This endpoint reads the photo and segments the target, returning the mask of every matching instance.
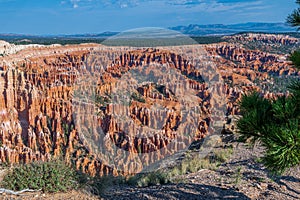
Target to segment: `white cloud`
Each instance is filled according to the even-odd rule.
[[[60,4],[61,3],[63,5],[68,5],[74,7],[72,8],[83,7],[92,7],[96,5],[101,7],[124,8],[135,7],[144,2],[149,2],[154,1],[152,0],[61,0]],[[153,0],[155,1],[159,1],[160,0]],[[0,1],[1,3],[1,0]]]
[[[70,0],[73,6],[74,9],[75,7],[75,9],[79,7],[78,3],[80,3],[80,0]]]
[[[70,4],[73,8],[84,7],[90,7],[97,6],[117,8],[127,8],[139,6],[140,4],[152,2],[156,3],[157,2],[165,4],[167,6],[174,6],[183,7],[189,9],[199,9],[199,11],[212,12],[223,11],[237,9],[246,8],[250,9],[252,5],[253,6],[258,6],[262,5],[262,0],[248,0],[250,1],[242,0],[163,0],[165,1],[159,0],[103,0],[63,0],[60,4]]]
[[[121,4],[120,7],[123,8],[127,8],[129,6],[125,3],[123,4]]]
[[[252,0],[248,1],[238,0],[190,0],[176,0],[174,1],[169,1],[168,3],[174,6],[183,6],[186,8],[185,10],[201,11],[206,12],[216,12],[233,11],[233,10],[238,12],[245,9],[249,10],[253,10],[253,9],[258,7],[263,6],[263,2],[260,0]]]
[[[86,1],[86,0],[81,1],[83,0],[70,0],[68,1],[64,0],[60,2],[62,6],[63,5],[70,5],[75,9],[79,7],[79,3]],[[92,0],[87,0],[90,1],[94,1]]]

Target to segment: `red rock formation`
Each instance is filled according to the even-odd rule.
[[[271,44],[278,43],[284,45],[294,45],[298,43],[299,41],[298,39],[287,35],[277,34],[265,34],[251,33],[248,33],[244,34],[240,34],[231,36],[227,36],[223,38],[237,41],[260,41],[266,43],[273,43]]]
[[[48,160],[54,157],[64,156],[67,161],[75,164],[76,168],[92,175],[111,173],[129,173],[141,171],[145,166],[177,151],[186,147],[194,140],[201,139],[207,135],[211,126],[218,121],[222,121],[222,103],[228,102],[224,110],[229,115],[239,114],[237,102],[245,91],[259,88],[253,83],[256,79],[267,80],[271,74],[295,74],[294,69],[290,68],[287,63],[278,59],[278,55],[273,55],[257,51],[250,51],[237,46],[222,43],[213,45],[191,47],[174,47],[171,52],[169,48],[155,49],[132,49],[124,47],[104,47],[100,45],[89,44],[73,46],[42,47],[28,48],[1,58],[0,63],[5,63],[0,69],[0,108],[0,156],[1,162],[17,163],[22,162],[26,163],[38,160]],[[207,62],[201,56],[205,52],[217,68],[209,69],[197,67],[197,62]],[[79,94],[84,98],[95,97],[95,92],[99,97],[94,105],[75,101]],[[139,83],[135,73],[146,77],[159,78],[160,82],[153,84],[146,80]],[[133,88],[128,95],[127,103],[121,103],[128,88]],[[198,55],[202,60],[192,59],[188,60],[190,54]],[[173,51],[186,51],[185,56]],[[215,78],[219,82],[211,89]],[[222,75],[216,77],[216,71]],[[225,94],[224,100],[220,94]]]

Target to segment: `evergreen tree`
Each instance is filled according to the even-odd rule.
[[[249,140],[253,142],[260,141],[266,148],[266,152],[263,158],[263,162],[268,169],[275,174],[282,174],[287,169],[300,164],[300,115],[297,94],[286,97],[286,96],[279,97],[271,100],[265,99],[256,92],[243,96],[240,105],[242,117],[238,121],[237,126],[241,137],[241,141],[245,141]],[[300,83],[297,87],[297,93],[300,93]]]
[[[294,81],[287,87],[292,94],[288,96],[284,96],[269,100],[270,99],[264,99],[259,93],[255,92],[243,96],[240,102],[240,107],[242,116],[238,121],[237,125],[242,141],[250,140],[251,142],[260,141],[266,148],[266,152],[263,157],[263,161],[266,167],[272,172],[276,174],[281,174],[289,168],[300,164],[300,81]],[[292,26],[297,27],[300,31],[300,8],[293,11],[287,18],[287,23]],[[296,51],[291,54],[290,59],[296,68],[300,70],[300,51]],[[300,5],[300,0],[295,1]]]
[[[289,25],[293,27],[298,27],[298,30],[300,30],[299,28],[300,24],[300,8],[295,9],[289,16],[288,14],[287,20],[286,20]],[[300,0],[297,0],[296,2],[299,6],[300,4]]]
[[[298,32],[300,29],[300,8],[296,8],[290,15],[289,14],[286,20],[287,24],[288,24],[293,27],[297,27]],[[292,53],[291,54],[290,59],[293,63],[296,68],[300,69],[300,52],[299,50]],[[297,0],[296,2],[300,7],[300,0]]]

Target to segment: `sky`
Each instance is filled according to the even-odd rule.
[[[0,33],[34,34],[34,35],[57,34],[101,33],[107,31],[123,31],[136,28],[149,27],[159,27],[166,28],[180,25],[199,24],[230,24],[250,22],[285,22],[286,17],[297,7],[295,0],[0,0]]]

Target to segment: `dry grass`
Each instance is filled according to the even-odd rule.
[[[144,174],[139,174],[129,178],[128,183],[132,185],[135,185],[139,187],[145,187],[153,185],[159,185],[171,182],[177,183],[180,182],[185,182],[180,176],[190,173],[195,173],[202,169],[216,170],[220,164],[225,162],[229,159],[233,152],[232,148],[224,148],[220,148],[213,150],[210,154],[203,158],[200,157],[199,153],[191,151],[186,152],[185,158],[176,166],[171,168],[166,169],[152,172]]]

